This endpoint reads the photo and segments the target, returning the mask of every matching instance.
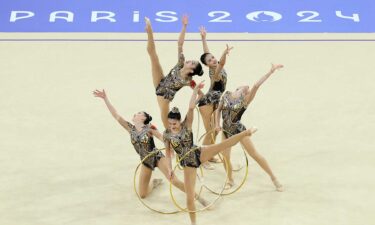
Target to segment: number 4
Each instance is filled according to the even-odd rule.
[[[336,11],[336,16],[340,18],[346,19],[350,19],[354,21],[355,22],[360,22],[360,19],[358,14],[354,14],[351,16],[344,16],[342,13],[342,11]]]

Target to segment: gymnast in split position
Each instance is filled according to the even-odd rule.
[[[132,120],[133,124],[127,121],[120,116],[110,102],[106,94],[105,90],[100,91],[96,89],[93,93],[95,97],[102,98],[113,117],[117,120],[119,124],[129,132],[132,144],[142,160],[150,153],[157,150],[153,138],[154,136],[163,142],[163,136],[156,128],[156,127],[150,124],[152,117],[147,113],[143,111],[134,114]],[[165,157],[160,151],[145,160],[141,166],[138,191],[141,198],[147,197],[162,181],[161,179],[153,179],[151,183],[150,181],[153,171],[157,166],[161,172],[169,179],[172,184],[185,193],[184,183],[175,176],[169,176],[170,170],[169,162],[168,162]],[[208,204],[206,200],[194,193],[194,197],[204,206]]]
[[[168,121],[167,117],[169,110],[169,104],[174,98],[178,90],[185,86],[191,86],[192,82],[193,82],[192,78],[194,75],[203,76],[203,70],[201,65],[198,61],[194,60],[189,60],[185,61],[185,58],[183,52],[183,46],[185,37],[186,29],[188,22],[188,18],[185,14],[182,19],[182,29],[179,36],[178,43],[178,63],[170,71],[165,77],[157,54],[154,40],[152,27],[150,21],[146,16],[145,20],[146,26],[146,30],[148,37],[147,45],[147,49],[151,62],[153,82],[156,92],[158,104],[160,109],[161,117],[164,127],[167,128],[168,126]]]
[[[233,92],[227,91],[223,96],[219,104],[216,114],[216,130],[218,131],[223,130],[223,141],[247,129],[245,127],[241,122],[241,117],[254,98],[259,88],[276,70],[281,69],[284,65],[272,65],[270,71],[254,84],[250,90],[248,86],[240,86]],[[266,160],[262,155],[258,153],[253,144],[249,136],[240,140],[241,143],[247,152],[261,167],[270,177],[277,191],[283,191],[283,187],[274,174]],[[230,162],[230,148],[229,148],[222,152],[228,165],[228,180],[227,189],[233,186],[232,166]],[[220,116],[222,113],[223,127],[220,126]]]
[[[233,48],[227,45],[219,61],[210,53],[206,39],[207,32],[203,26],[199,28],[203,46],[203,53],[200,58],[200,61],[209,68],[210,86],[208,91],[203,97],[199,99],[198,104],[199,109],[207,135],[206,134],[203,140],[203,145],[207,145],[215,143],[217,132],[214,131],[210,133],[215,127],[215,110],[217,109],[220,99],[226,88],[227,78],[227,74],[224,68],[226,61],[226,57]],[[214,167],[207,162],[202,165],[207,169],[213,169]],[[215,158],[213,158],[208,161],[213,162],[219,161]]]
[[[189,103],[188,111],[183,121],[181,121],[181,115],[177,107],[173,107],[172,109],[168,114],[168,122],[169,126],[163,134],[166,148],[166,157],[169,163],[169,176],[174,178],[171,159],[171,150],[175,151],[181,160],[179,164],[183,167],[185,188],[187,203],[187,207],[189,211],[189,215],[191,220],[191,224],[196,225],[196,220],[194,199],[195,195],[195,187],[197,172],[197,168],[203,163],[210,159],[215,155],[224,150],[227,149],[236,144],[240,141],[252,135],[257,130],[254,128],[244,130],[228,138],[217,144],[205,145],[199,147],[194,144],[193,139],[192,126],[195,107],[199,90],[203,89],[203,81],[200,84],[195,86],[194,90]],[[197,149],[194,151],[189,151],[192,149]]]

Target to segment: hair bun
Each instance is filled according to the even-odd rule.
[[[177,107],[173,107],[171,110],[172,113],[180,113],[178,108]]]
[[[152,121],[152,116],[149,114],[145,112],[144,111],[144,115],[146,119],[145,118],[144,124],[149,124],[150,121]]]
[[[177,107],[173,107],[170,112],[169,111],[167,118],[168,116],[168,120],[169,119],[181,120],[181,115],[178,108]]]

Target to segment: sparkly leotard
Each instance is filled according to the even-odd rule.
[[[172,101],[174,97],[178,90],[179,90],[184,86],[189,86],[191,81],[191,77],[190,76],[188,80],[184,80],[181,76],[180,74],[180,70],[184,65],[185,59],[183,54],[180,54],[179,60],[176,66],[174,66],[167,76],[161,79],[160,83],[159,84],[156,89],[156,95],[161,96],[170,101]]]
[[[219,74],[220,80],[216,81],[213,80],[214,72],[215,74],[215,69],[209,69],[209,74],[211,81],[211,85],[209,90],[198,102],[198,106],[210,105],[211,103],[214,107],[214,109],[216,109],[219,103],[221,97],[225,90],[227,81],[227,74],[226,72],[223,68]]]
[[[181,129],[179,133],[175,134],[173,134],[168,128],[164,133],[164,140],[170,144],[178,155],[180,159],[184,156],[183,160],[180,161],[180,165],[184,167],[192,167],[197,168],[201,165],[200,158],[201,149],[195,145],[194,146],[193,139],[193,135],[192,131],[188,129],[184,121],[181,125]],[[198,148],[197,150],[193,151],[192,151],[185,157],[186,153],[193,149],[194,148]]]
[[[246,130],[246,127],[240,121],[243,114],[247,108],[247,104],[245,103],[244,96],[234,99],[231,98],[231,93],[227,91],[223,96],[221,100],[220,104],[222,104],[222,113],[223,125],[224,135],[228,138],[245,130]]]
[[[128,122],[128,125],[130,129],[129,131],[131,139],[131,141],[136,151],[140,156],[141,161],[142,160],[149,154],[154,151],[156,151],[156,149],[153,137],[150,133],[151,129],[155,129],[149,125],[145,125],[145,126],[139,133],[136,129],[135,126]],[[149,157],[143,162],[143,166],[144,165],[152,170],[156,167],[158,162],[164,155],[160,151]]]

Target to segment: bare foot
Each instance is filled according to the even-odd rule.
[[[250,127],[252,128],[248,129],[245,131],[247,136],[250,136],[255,133],[258,129],[255,127]]]
[[[151,23],[148,17],[145,17],[146,28],[145,26],[146,31],[149,31],[151,27]]]
[[[241,170],[243,169],[241,168],[245,167],[239,164],[234,164],[236,165],[232,166],[232,171],[237,172]]]
[[[226,190],[231,189],[234,185],[234,181],[232,180],[228,180],[228,182],[226,182],[224,189]]]
[[[217,163],[221,163],[221,160],[215,157],[213,157],[207,161],[210,161],[208,162]]]
[[[215,168],[215,166],[211,165],[208,161],[203,163],[202,164],[202,165],[205,169],[210,170],[214,170]]]
[[[197,198],[197,199],[200,204],[205,207],[206,207],[210,204],[207,200],[200,196]]]
[[[272,181],[276,188],[276,191],[281,192],[285,191],[284,190],[284,189],[281,183],[276,179],[272,180]]]

